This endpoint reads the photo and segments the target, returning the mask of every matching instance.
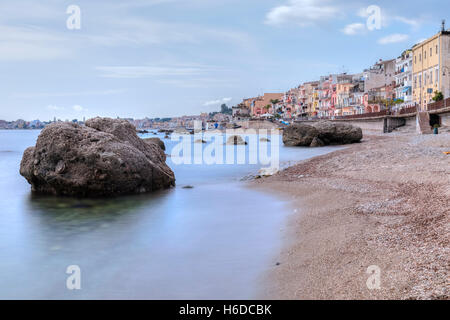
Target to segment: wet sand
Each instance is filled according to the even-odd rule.
[[[449,249],[450,225],[449,221],[450,203],[450,156],[442,153],[450,150],[450,133],[420,136],[412,133],[392,133],[394,134],[365,136],[363,142],[332,153],[301,162],[273,176],[251,182],[250,187],[278,194],[291,201],[293,210],[284,231],[284,247],[265,278],[265,285],[259,298],[278,299],[448,299],[450,255]],[[380,267],[381,289],[368,290],[366,282],[370,275],[366,273],[368,267],[374,265]]]

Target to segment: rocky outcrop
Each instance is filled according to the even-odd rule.
[[[314,138],[318,137],[318,133],[317,129],[310,125],[304,124],[294,124],[284,129],[283,134],[283,143],[287,146],[310,146]]]
[[[124,194],[143,193],[170,187],[175,185],[174,173],[165,163],[166,158],[164,152],[158,144],[145,142],[137,136],[134,126],[124,120],[101,118],[97,118],[86,121],[86,126],[65,122],[55,123],[48,126],[40,133],[35,147],[28,148],[24,153],[20,168],[20,174],[25,177],[32,187],[33,191],[48,194],[89,197],[94,196],[108,196]]]
[[[335,123],[327,121],[320,121],[313,125],[319,132],[318,138],[326,145],[339,144],[346,144],[355,143],[359,142],[363,138],[362,129],[358,127],[352,125],[339,122]]]
[[[155,138],[150,138],[142,139],[147,143],[152,143],[157,144],[164,152],[166,149],[164,142],[159,138],[153,137]]]
[[[283,133],[283,143],[287,146],[305,146],[318,147],[326,145],[334,145],[354,143],[358,142],[363,138],[362,129],[348,124],[325,121],[321,121],[313,124],[295,124],[286,128]]]
[[[240,136],[234,135],[229,137],[226,144],[229,145],[247,145],[247,142]]]

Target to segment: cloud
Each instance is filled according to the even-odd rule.
[[[94,68],[102,73],[101,77],[110,78],[141,78],[164,77],[179,77],[181,76],[186,77],[199,75],[214,71],[217,71],[217,68],[207,66],[192,64],[193,65],[186,64],[188,65],[160,66],[157,65],[153,66],[101,66]]]
[[[48,110],[57,111],[63,110],[65,109],[64,107],[60,107],[55,105],[48,105],[47,108]]]
[[[92,90],[91,91],[69,92],[64,92],[56,93],[58,92],[48,93],[15,93],[10,96],[16,98],[40,98],[57,97],[61,97],[84,96],[93,96],[98,95],[102,96],[119,94],[123,93],[127,91],[127,89],[111,89],[109,90],[100,90],[96,91]]]
[[[67,44],[67,40],[63,37],[44,29],[35,27],[16,27],[0,25],[0,61],[46,60],[50,60],[60,58],[67,58],[71,56],[71,52],[68,48]]]
[[[345,28],[341,30],[344,34],[349,35],[354,35],[361,34],[365,33],[366,29],[366,25],[361,23],[353,23],[343,27]]]
[[[265,23],[271,25],[280,25],[288,23],[294,23],[300,26],[305,26],[312,25],[329,20],[330,19],[336,17],[340,10],[337,6],[328,5],[326,0],[289,0],[287,4],[273,8],[266,16]]]
[[[394,16],[392,19],[403,23],[408,25],[415,29],[419,28],[421,24],[421,21],[418,19],[407,18],[402,16]]]
[[[203,104],[203,106],[207,106],[218,105],[229,102],[233,99],[231,98],[221,98],[223,99],[208,101]]]
[[[391,34],[378,40],[378,43],[384,45],[390,44],[403,42],[409,39],[409,35],[403,34]]]
[[[84,112],[89,110],[79,105],[75,105],[71,108],[75,111],[78,112]]]

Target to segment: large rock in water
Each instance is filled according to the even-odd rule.
[[[283,143],[287,146],[310,146],[313,141],[318,135],[317,129],[310,125],[304,124],[294,124],[284,129],[283,134]]]
[[[166,158],[164,152],[157,143],[147,143],[137,136],[135,128],[128,121],[103,118],[96,118],[87,121],[85,126],[66,122],[52,124],[43,129],[39,136],[35,147],[28,148],[24,153],[20,168],[20,174],[25,177],[32,187],[33,191],[47,194],[77,196],[107,196],[124,194],[143,193],[170,187],[175,185],[174,173],[165,163]]]
[[[341,123],[336,123],[328,121],[321,121],[312,125],[319,131],[318,137],[325,145],[336,144],[347,144],[360,142],[363,137],[362,130],[361,128],[349,124]]]
[[[294,124],[286,128],[283,133],[283,143],[287,146],[309,146],[314,147],[326,145],[331,145],[355,143],[360,141],[363,138],[362,129],[348,124],[325,121],[321,121],[310,125],[308,124]]]
[[[155,137],[153,138],[148,138],[142,139],[147,143],[152,143],[157,144],[164,152],[166,149],[164,142],[159,138]]]

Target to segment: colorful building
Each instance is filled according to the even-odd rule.
[[[436,91],[442,92],[445,98],[450,97],[450,31],[446,31],[444,23],[441,32],[422,42],[416,45],[412,48],[413,60],[413,98],[415,103],[419,106],[420,110],[426,110],[427,104],[433,102],[432,98],[434,97]]]

